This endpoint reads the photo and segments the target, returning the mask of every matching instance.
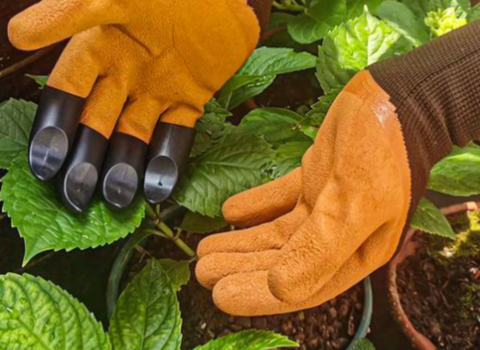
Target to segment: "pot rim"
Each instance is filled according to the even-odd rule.
[[[130,236],[123,245],[114,261],[108,281],[107,293],[106,297],[107,301],[107,312],[109,319],[113,313],[115,304],[120,294],[120,285],[122,277],[133,255],[134,246],[144,244],[152,234],[148,233],[136,233]],[[360,339],[365,338],[369,332],[373,310],[373,292],[370,278],[368,277],[363,280],[364,292],[363,310],[359,325],[353,338],[346,350],[353,350],[355,342]],[[184,212],[184,209],[176,206],[171,208],[162,219],[168,224]]]
[[[418,247],[412,240],[415,235],[422,231],[410,227],[404,243],[399,253],[388,265],[388,287],[389,301],[391,305],[394,318],[399,325],[404,334],[407,336],[414,347],[420,350],[434,350],[438,348],[428,338],[415,328],[402,306],[398,291],[397,276],[397,267],[407,258],[415,253]],[[467,211],[478,210],[480,207],[480,202],[474,202],[470,201],[441,208],[440,211],[445,215],[449,215]]]

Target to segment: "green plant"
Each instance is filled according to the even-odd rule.
[[[277,0],[275,7],[280,10],[272,15],[265,47],[260,47],[242,68],[206,106],[204,116],[197,124],[197,134],[192,151],[190,164],[172,199],[178,205],[189,209],[182,222],[174,231],[160,220],[161,208],[148,206],[141,197],[125,212],[113,212],[98,198],[84,215],[70,213],[63,207],[52,184],[39,183],[29,172],[26,159],[27,142],[36,108],[35,104],[20,100],[11,100],[0,104],[0,167],[9,170],[3,181],[0,199],[4,201],[3,208],[25,241],[26,249],[24,265],[42,251],[84,249],[105,245],[124,237],[136,230],[142,236],[154,234],[173,241],[189,258],[181,267],[172,261],[153,263],[129,286],[120,300],[112,322],[111,338],[107,338],[99,329],[83,307],[51,284],[29,276],[6,275],[0,287],[0,295],[11,298],[1,290],[15,286],[26,293],[27,303],[33,296],[34,284],[44,286],[37,296],[60,303],[54,308],[46,310],[45,314],[58,312],[62,306],[77,309],[77,317],[89,319],[91,331],[100,335],[85,342],[84,350],[96,339],[100,342],[90,348],[109,348],[109,339],[119,350],[124,337],[134,337],[125,326],[142,310],[144,320],[149,315],[146,309],[145,296],[136,286],[143,284],[159,285],[173,303],[168,305],[170,337],[159,337],[167,344],[164,349],[172,349],[179,345],[179,322],[178,306],[164,269],[177,287],[190,278],[185,269],[196,254],[183,240],[183,232],[208,233],[227,226],[221,215],[221,205],[229,196],[283,175],[299,166],[303,155],[311,145],[335,97],[355,74],[370,64],[405,53],[450,30],[480,17],[480,6],[471,7],[466,0],[404,0],[400,1],[362,0],[321,1],[317,0]],[[316,68],[316,80],[324,92],[317,102],[300,100],[304,105],[296,110],[285,108],[252,108],[237,127],[229,121],[234,109],[243,104],[255,106],[252,100],[270,87],[278,75],[302,71],[313,74]],[[480,193],[480,147],[470,143],[465,149],[456,149],[432,169],[429,188],[444,193],[465,196]],[[433,204],[423,199],[411,225],[426,231],[453,238],[454,234],[448,222]],[[257,333],[248,333],[224,341],[248,342],[251,350],[257,343]],[[4,305],[0,322],[17,308],[22,299],[13,299]],[[23,333],[16,327],[11,342],[21,342]],[[305,44],[318,44],[318,56],[311,54],[312,47]],[[201,349],[219,348],[223,339]],[[46,77],[32,77],[41,85],[45,85]],[[37,342],[44,338],[43,330],[38,327]],[[33,328],[37,323],[30,320],[25,325]],[[139,301],[134,306],[130,300]]]
[[[120,297],[111,319],[108,334],[104,331],[102,326],[87,309],[84,305],[57,286],[40,278],[27,275],[8,274],[0,277],[0,345],[2,349],[62,350],[66,349],[89,350],[175,350],[180,349],[182,340],[181,327],[182,321],[176,291],[189,280],[189,270],[188,263],[152,260],[129,285]],[[296,347],[297,344],[280,335],[269,332],[251,330],[231,335],[195,348],[197,350],[218,349],[253,350],[274,349],[280,347]]]

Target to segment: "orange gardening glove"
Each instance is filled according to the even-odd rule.
[[[197,120],[203,113],[203,107],[222,86],[242,65],[256,47],[260,31],[259,22],[252,7],[244,0],[142,0],[44,0],[11,19],[9,26],[9,39],[18,49],[35,50],[74,36],[65,50],[50,77],[40,105],[31,137],[29,157],[32,171],[41,180],[50,180],[64,167],[62,178],[62,194],[68,205],[79,212],[85,209],[103,171],[102,189],[106,200],[118,208],[130,204],[145,172],[144,161],[147,146],[152,141],[145,184],[145,193],[149,201],[157,203],[167,198],[173,189],[184,161],[188,154],[194,134],[192,130]],[[102,167],[107,149],[108,139],[113,139],[102,172]],[[151,138],[157,125],[156,137]]]
[[[200,284],[213,290],[213,297],[217,306],[227,313],[244,316],[278,314],[318,306],[348,289],[390,260],[396,251],[405,228],[425,190],[429,172],[434,163],[449,153],[454,143],[461,146],[480,136],[480,88],[478,63],[480,59],[480,21],[433,42],[407,55],[377,64],[356,75],[335,100],[312,147],[304,156],[301,168],[278,180],[235,196],[226,202],[223,209],[225,218],[236,226],[254,226],[244,230],[210,236],[201,241],[198,251],[200,258],[196,272]]]

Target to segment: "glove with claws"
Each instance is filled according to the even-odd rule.
[[[259,22],[265,22],[265,18],[256,18],[265,2],[253,1],[250,7],[245,0],[187,0],[183,1],[157,0],[134,1],[128,0],[44,0],[11,19],[9,26],[9,38],[16,47],[25,50],[35,50],[73,36],[51,75],[43,94],[31,135],[29,150],[29,162],[33,174],[41,180],[50,180],[60,172],[60,190],[65,203],[72,209],[80,212],[86,209],[98,183],[106,201],[116,207],[123,208],[130,204],[145,175],[144,194],[151,203],[160,203],[171,194],[188,157],[192,142],[196,120],[203,114],[203,106],[242,65],[256,47],[260,30]]]

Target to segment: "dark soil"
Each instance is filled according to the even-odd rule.
[[[415,239],[421,246],[415,255],[410,257],[399,267],[397,281],[402,305],[416,329],[429,338],[439,349],[454,350],[480,349],[480,234],[472,232],[469,240],[457,250],[452,250],[452,241],[424,233],[417,235]],[[468,231],[468,221],[465,213],[448,218],[454,225],[454,229],[457,234]]]
[[[357,329],[363,310],[363,289],[361,284],[319,307],[308,310],[278,316],[258,317],[235,317],[227,315],[215,307],[209,291],[200,286],[194,276],[188,285],[183,287],[179,294],[179,299],[182,312],[183,324],[183,340],[182,349],[191,349],[218,337],[243,330],[252,328],[274,331],[285,335],[301,344],[300,349],[305,350],[341,350],[346,349]],[[145,266],[149,254],[157,258],[167,257],[178,259],[185,259],[181,252],[174,246],[162,239],[155,237],[147,243],[145,252],[137,252],[131,262],[127,278],[123,282],[123,287]],[[186,240],[191,247],[196,247],[202,236],[197,235],[192,235]],[[192,263],[192,273],[194,268]]]

